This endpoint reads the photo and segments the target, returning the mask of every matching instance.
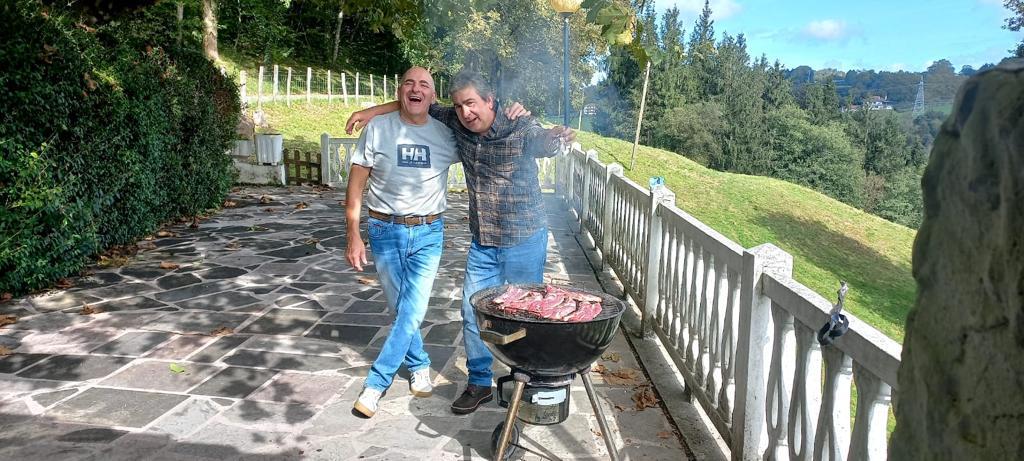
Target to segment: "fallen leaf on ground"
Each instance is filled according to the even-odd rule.
[[[226,208],[232,208],[237,206],[237,202],[229,200],[225,200],[223,203],[223,207]]]
[[[189,227],[193,229],[195,229],[199,228],[199,219],[198,217],[194,217],[192,222]]]
[[[161,238],[172,237],[176,237],[177,235],[176,233],[169,231],[165,230],[161,230],[156,233],[156,237]]]
[[[375,279],[367,277],[362,276],[358,276],[360,277],[357,277],[357,282],[364,285],[375,286],[379,284],[379,282]]]
[[[179,268],[180,266],[179,264],[167,261],[163,261],[165,262],[161,262],[160,266],[158,266],[162,269],[169,270],[174,270]]]
[[[608,372],[607,368],[602,364],[597,364],[592,367],[592,372],[600,374],[604,374]]]
[[[0,357],[2,357],[10,355],[13,353],[13,350],[4,345],[0,345]]]
[[[253,225],[248,229],[250,232],[254,232],[265,231],[269,230],[268,228],[257,225]]]
[[[240,244],[236,242],[232,242],[225,246],[225,249],[231,251],[235,251],[241,249],[241,245]]]
[[[346,205],[344,200],[339,200],[338,203],[339,205],[345,207],[343,206],[347,206]]]
[[[172,373],[179,374],[183,373],[186,371],[184,367],[176,363],[172,363],[169,365],[169,369]]]
[[[611,352],[613,353],[607,353],[602,355],[601,358],[603,360],[615,362],[619,362],[621,358],[620,354],[616,352]]]
[[[613,385],[635,385],[640,384],[642,375],[638,370],[625,368],[612,372],[608,372],[603,374],[606,383]]]
[[[0,302],[5,302],[11,300],[13,297],[12,293],[8,292],[3,292],[5,293],[0,294]]]
[[[150,250],[155,249],[157,248],[155,244],[151,241],[142,241],[138,242],[137,247],[142,250]]]
[[[130,260],[126,257],[115,257],[101,256],[98,263],[100,267],[112,268],[121,267],[127,265]]]
[[[596,429],[591,429],[592,433],[596,436],[599,437],[603,437],[603,433],[600,430]]]
[[[260,197],[259,202],[262,204],[267,204],[272,202],[272,199],[269,197],[265,195],[264,195]]]
[[[305,244],[310,245],[316,245],[320,240],[316,238],[311,238],[307,240],[306,239]]]
[[[614,409],[620,412],[625,411],[625,408],[620,405],[616,405],[618,404],[614,405]]]
[[[637,410],[643,410],[646,408],[656,408],[658,404],[658,400],[654,393],[653,389],[648,385],[643,385],[637,387],[632,399],[634,402]]]
[[[13,315],[5,314],[0,316],[0,327],[16,323],[17,321],[17,317]]]
[[[57,288],[65,289],[73,287],[74,285],[70,280],[66,278],[63,278],[58,280],[55,284]]]
[[[657,434],[658,437],[663,439],[667,439],[672,437],[672,433],[668,431],[662,431]]]
[[[224,336],[234,334],[234,329],[222,326],[210,332],[212,336]]]
[[[305,202],[299,202],[299,203],[295,205],[295,208],[300,210],[308,208],[308,204]]]
[[[83,315],[91,315],[101,313],[102,311],[94,306],[87,304],[85,304],[78,314]]]
[[[271,213],[278,211],[276,209],[267,207],[262,211],[266,212]]]

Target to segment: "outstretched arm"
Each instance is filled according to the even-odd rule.
[[[396,100],[391,102],[375,106],[355,112],[350,116],[346,123],[345,132],[350,135],[353,133],[353,130],[360,130],[374,117],[399,110],[399,104]]]
[[[545,129],[537,122],[533,120],[533,125],[528,130],[526,144],[526,152],[536,157],[552,157],[556,155],[575,140],[576,135],[573,129],[563,126],[555,126],[549,129]]]
[[[361,213],[363,191],[367,182],[371,169],[361,165],[353,164],[348,181],[346,200],[346,221],[347,237],[346,258],[350,265],[359,271],[363,271],[363,265],[368,263],[365,245],[360,234],[359,226]]]

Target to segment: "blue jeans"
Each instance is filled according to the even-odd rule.
[[[479,290],[507,283],[542,283],[547,251],[548,229],[544,227],[525,241],[517,245],[505,248],[480,245],[476,240],[472,242],[467,258],[462,307],[463,325],[463,344],[466,351],[470,384],[489,387],[492,383],[492,370],[493,356],[485,344],[480,338],[475,313],[470,303],[470,297]]]
[[[384,391],[391,385],[395,374],[403,363],[411,373],[430,366],[429,356],[424,350],[420,327],[423,322],[443,248],[443,220],[439,219],[430,224],[408,226],[368,218],[368,233],[375,266],[385,295],[389,305],[397,315],[380,353],[371,368],[365,382],[366,387]]]

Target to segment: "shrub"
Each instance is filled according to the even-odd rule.
[[[76,23],[71,15],[55,9],[43,13],[35,1],[23,0],[6,5],[7,26],[0,33],[0,58],[7,68],[0,77],[0,159],[0,201],[5,209],[0,217],[0,290],[21,293],[42,287],[56,279],[77,273],[91,258],[111,245],[130,243],[171,219],[200,213],[221,203],[233,180],[227,151],[238,119],[238,89],[198,52],[130,39],[125,30],[140,30],[136,22],[113,23],[95,29]]]

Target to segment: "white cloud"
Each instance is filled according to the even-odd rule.
[[[704,0],[659,0],[656,9],[660,12],[673,6],[677,7],[683,17],[698,17],[702,11],[704,6]],[[716,20],[725,19],[736,15],[742,11],[743,7],[736,0],[710,0],[710,6],[712,13],[712,19]]]
[[[803,32],[806,36],[820,40],[827,41],[836,41],[846,39],[850,34],[850,29],[844,21],[832,19],[825,19],[823,20],[813,21],[804,27]]]
[[[907,65],[901,62],[897,62],[889,65],[889,66],[885,69],[891,72],[896,72],[907,69]]]

